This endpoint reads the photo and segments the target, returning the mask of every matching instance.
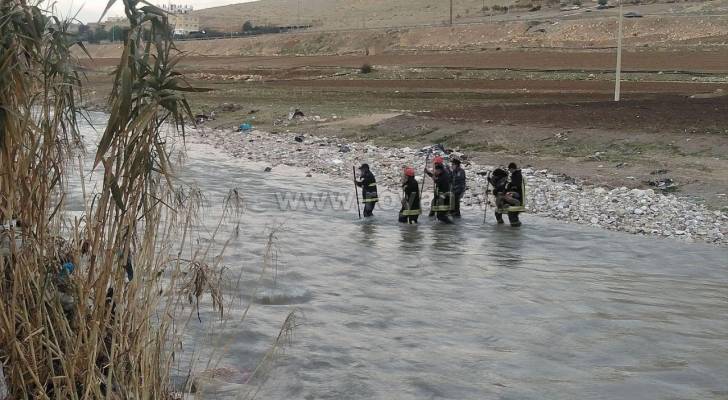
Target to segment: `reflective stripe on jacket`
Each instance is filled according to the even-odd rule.
[[[402,185],[404,194],[402,206],[400,213],[401,216],[416,216],[421,214],[421,210],[419,189],[419,185],[413,177],[409,177],[406,182]]]
[[[364,203],[373,203],[378,202],[378,197],[376,180],[373,174],[369,171],[363,171],[361,175],[361,180],[357,182],[358,186],[362,187],[362,197]]]

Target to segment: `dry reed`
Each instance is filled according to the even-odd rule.
[[[70,49],[74,44],[68,25],[24,0],[0,0],[0,222],[18,221],[0,232],[0,359],[11,396],[18,399],[170,399],[169,369],[174,361],[174,315],[187,296],[198,301],[205,291],[212,293],[214,306],[222,313],[221,293],[214,288],[220,274],[194,256],[188,261],[168,256],[181,231],[180,255],[195,207],[186,203],[196,196],[183,196],[173,188],[167,135],[181,134],[192,113],[182,93],[199,90],[190,87],[174,69],[181,56],[175,51],[164,11],[139,0],[123,0],[131,28],[114,79],[108,124],[99,141],[94,163],[102,177],[99,193],[86,205],[83,217],[71,220],[64,214],[65,185],[74,169],[69,165],[81,140],[78,131],[78,106],[82,77]],[[164,125],[179,128],[170,134]]]

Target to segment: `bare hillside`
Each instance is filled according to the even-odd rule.
[[[239,31],[245,21],[251,21],[255,26],[272,25],[284,26],[295,25],[312,25],[314,30],[400,27],[418,25],[440,25],[450,21],[450,2],[446,0],[261,0],[252,2],[205,9],[196,11],[202,27],[225,31]],[[563,17],[570,18],[584,18],[612,13],[602,10],[596,10],[597,0],[453,0],[453,23],[500,21],[522,19]],[[628,7],[645,14],[666,16],[685,15],[710,15],[717,17],[728,12],[728,0],[691,1],[659,0],[630,0]],[[560,11],[560,4],[566,5],[565,10],[576,4],[583,4],[579,10]],[[608,0],[613,6],[619,0]],[[506,13],[505,6],[512,8]]]
[[[206,9],[196,11],[202,26],[227,31],[238,28],[248,19],[256,25],[294,25],[298,24],[313,25],[318,28],[336,29],[351,28],[366,28],[443,23],[449,20],[449,2],[445,0],[263,0],[259,1]],[[513,0],[455,0],[453,4],[453,19],[462,20],[475,17],[483,17],[482,7],[513,4]]]

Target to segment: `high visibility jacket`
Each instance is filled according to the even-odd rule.
[[[451,178],[449,173],[443,173],[438,176],[433,174],[433,179],[435,183],[435,195],[433,202],[432,211],[439,212],[445,212],[450,211],[452,194],[451,191]]]
[[[377,186],[375,178],[371,171],[362,171],[361,178],[356,184],[362,188],[362,195],[364,203],[374,203],[378,202]]]
[[[402,208],[400,212],[400,216],[415,216],[421,214],[421,210],[419,188],[417,181],[412,177],[408,177],[407,181],[402,185],[404,194]]]

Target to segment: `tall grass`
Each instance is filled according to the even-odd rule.
[[[81,140],[78,129],[78,106],[82,78],[71,50],[74,44],[66,24],[24,0],[0,0],[0,222],[20,221],[0,232],[0,360],[13,399],[169,399],[169,369],[174,361],[175,344],[170,341],[174,313],[181,303],[212,291],[214,306],[223,306],[219,291],[214,290],[214,272],[198,261],[171,256],[174,233],[187,230],[195,208],[172,187],[168,135],[184,134],[184,125],[192,116],[183,92],[194,91],[174,69],[179,58],[172,42],[164,11],[138,0],[123,0],[131,28],[114,79],[108,124],[99,141],[94,163],[103,177],[99,193],[88,195],[84,216],[71,219],[64,213],[65,185],[74,170],[70,165]],[[179,255],[186,245],[184,237],[179,245]],[[191,265],[192,274],[180,273]],[[76,266],[72,272],[63,266]]]

